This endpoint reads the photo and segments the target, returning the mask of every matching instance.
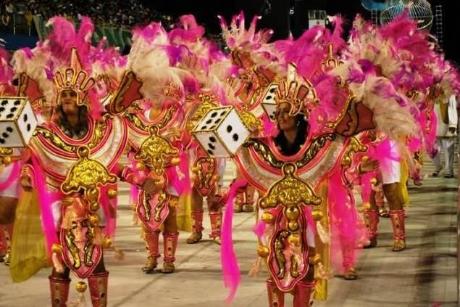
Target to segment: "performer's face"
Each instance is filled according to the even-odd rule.
[[[63,112],[67,115],[72,114],[77,114],[78,112],[77,99],[77,94],[75,91],[71,90],[63,90],[60,95],[60,104],[61,102]]]
[[[284,131],[288,131],[296,128],[296,126],[295,117],[290,116],[289,113],[291,107],[289,103],[283,103],[279,105],[278,104],[277,109],[275,115],[280,130]]]

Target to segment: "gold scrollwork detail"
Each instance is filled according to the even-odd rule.
[[[248,111],[244,110],[238,110],[238,113],[244,124],[248,129],[250,132],[254,132],[258,131],[262,128],[262,124],[260,120],[255,115]]]
[[[312,189],[307,183],[295,176],[295,173],[297,169],[293,163],[286,163],[282,168],[284,177],[272,185],[266,195],[260,199],[259,203],[261,208],[265,209],[268,208],[272,208],[281,205],[287,207],[295,206],[299,204],[314,205],[319,205],[321,202],[321,198],[315,195],[314,191]]]
[[[316,156],[320,149],[324,147],[327,142],[335,140],[336,136],[335,134],[325,134],[314,139],[311,143],[309,147],[305,152],[302,158],[295,162],[295,166],[298,168],[301,168],[307,164]],[[260,140],[255,139],[251,139],[244,144],[245,147],[252,147],[261,155],[263,159],[271,165],[271,166],[279,169],[283,167],[284,163],[283,161],[277,159],[276,157],[270,149],[270,147]]]
[[[61,185],[61,189],[63,193],[68,195],[75,192],[79,193],[82,189],[85,193],[85,198],[90,202],[90,210],[94,211],[98,209],[97,203],[99,194],[98,190],[98,186],[110,183],[115,183],[118,178],[114,175],[110,174],[104,165],[97,161],[89,158],[90,149],[86,146],[82,146],[77,148],[77,154],[79,159],[71,168],[67,174],[66,178]]]
[[[53,145],[64,151],[69,152],[75,152],[77,147],[70,145],[61,138],[55,133],[43,127],[37,127],[34,132],[34,136],[38,135],[38,134],[42,135],[45,139],[49,140]],[[92,137],[88,144],[88,148],[92,149],[98,145],[102,139],[104,135],[104,131],[107,126],[106,120],[103,121],[99,121],[95,124],[93,136]]]
[[[34,133],[34,135],[36,135],[40,134],[45,138],[49,140],[53,145],[65,151],[70,152],[75,152],[75,147],[71,145],[68,144],[64,141],[58,136],[54,133],[47,129],[42,127],[37,127]]]
[[[173,162],[174,158],[178,158],[178,150],[173,146],[164,138],[159,135],[159,130],[158,126],[150,126],[150,136],[144,140],[135,157],[136,160],[140,160],[150,167],[153,171],[159,175],[164,173],[165,169],[169,164]]]
[[[367,150],[367,146],[363,145],[359,140],[353,137],[350,142],[341,162],[341,165],[347,168],[351,166],[352,162],[352,155],[355,153],[360,152],[364,152]]]
[[[187,131],[192,132],[195,127],[200,120],[205,116],[210,109],[218,107],[217,99],[214,95],[205,93],[199,93],[198,97],[194,96],[190,96],[185,99],[189,102],[193,101],[193,103],[198,103],[197,109],[191,114],[186,123],[186,127]],[[198,98],[198,102],[194,101]]]

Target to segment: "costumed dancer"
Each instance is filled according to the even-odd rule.
[[[142,224],[148,255],[146,263],[142,270],[146,273],[153,273],[158,265],[159,251],[159,235],[163,228],[163,264],[162,273],[173,273],[175,269],[175,257],[178,241],[179,229],[177,213],[180,205],[179,196],[189,193],[188,161],[184,153],[180,130],[176,129],[184,119],[183,105],[185,94],[182,79],[191,75],[182,69],[174,66],[168,51],[170,44],[167,31],[158,23],[152,23],[144,28],[135,29],[133,33],[133,44],[128,59],[128,66],[143,83],[139,90],[144,100],[137,108],[133,108],[124,114],[127,121],[130,135],[129,140],[131,159],[134,163],[122,170],[122,178],[140,189],[136,206],[136,212],[139,220]]]
[[[80,279],[87,279],[93,306],[107,306],[108,273],[103,262],[103,248],[109,246],[115,229],[116,205],[118,162],[125,149],[128,136],[126,124],[122,119],[105,112],[94,88],[96,81],[90,75],[89,69],[96,52],[89,42],[94,26],[88,18],[82,17],[78,32],[71,22],[61,17],[55,17],[49,21],[53,26],[53,30],[45,43],[41,44],[32,50],[20,50],[15,53],[15,68],[17,73],[25,75],[24,82],[25,92],[31,101],[35,101],[34,93],[54,105],[52,116],[38,127],[29,144],[21,177],[21,184],[25,192],[20,198],[18,212],[22,212],[14,226],[17,236],[13,238],[12,252],[11,275],[16,282],[25,280],[47,264],[50,258],[54,269],[49,277],[52,306],[67,306],[71,271]],[[80,281],[76,286],[79,292],[85,291],[86,285]],[[27,90],[32,83],[28,81],[37,81],[35,91]],[[36,90],[41,89],[41,96]],[[126,101],[119,99],[118,103]]]
[[[20,158],[20,152],[16,149],[0,147],[0,262],[4,262],[5,264],[9,264],[10,258],[10,241],[12,237],[13,226],[17,202],[19,184],[18,186],[19,172],[21,167]],[[16,96],[17,91],[12,84],[13,74],[13,70],[9,63],[10,57],[7,51],[0,47],[0,97],[11,97]]]
[[[295,42],[289,41],[281,42],[277,47],[284,53],[283,63],[297,63],[297,74],[289,69],[264,90],[265,99],[271,96],[276,108],[275,116],[280,132],[276,137],[251,139],[236,153],[235,161],[249,182],[264,192],[259,201],[262,223],[260,227],[259,255],[266,258],[270,275],[267,284],[269,306],[284,306],[284,293],[294,293],[294,306],[304,306],[309,304],[311,294],[315,287],[313,266],[319,274],[322,270],[320,263],[328,263],[329,247],[336,251],[345,251],[341,264],[347,269],[352,269],[354,258],[351,253],[357,245],[359,234],[358,218],[346,177],[354,153],[366,150],[360,143],[350,137],[364,130],[378,128],[395,137],[413,134],[416,128],[408,110],[397,103],[400,97],[388,80],[377,80],[360,72],[364,78],[364,88],[358,91],[353,79],[343,76],[338,84],[336,76],[328,71],[341,66],[336,59],[328,57],[327,46],[332,44],[337,49],[341,48],[340,35],[336,32],[329,34],[325,29],[315,28]],[[410,122],[400,128],[396,120],[392,121],[384,110],[376,106],[370,98],[378,94],[382,87],[390,86],[391,91],[384,101],[385,107],[403,113],[404,120]],[[227,240],[223,240],[223,270],[227,285],[236,286],[237,280],[231,278],[231,268],[235,268]],[[231,32],[244,31],[244,19],[238,18],[233,20],[229,30],[224,24],[224,35],[234,37]],[[230,227],[224,218],[223,238],[227,238],[226,234]],[[257,36],[252,32],[248,40]],[[377,125],[386,120],[387,125]]]
[[[178,54],[174,59],[177,66],[191,73],[194,77],[183,80],[187,90],[185,106],[186,119],[181,127],[182,135],[182,142],[191,162],[192,177],[191,204],[192,232],[186,242],[191,245],[200,242],[203,236],[203,219],[204,213],[203,204],[206,199],[211,227],[210,239],[220,244],[223,199],[222,191],[223,177],[225,169],[225,159],[212,157],[190,136],[197,123],[206,113],[210,108],[218,106],[218,97],[214,92],[214,83],[218,82],[219,76],[226,73],[219,71],[220,66],[226,59],[223,53],[218,49],[216,44],[204,38],[204,28],[198,24],[192,15],[185,15],[180,17],[178,26],[168,33],[172,49]]]

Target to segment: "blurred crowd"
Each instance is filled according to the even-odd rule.
[[[75,0],[71,1],[59,0],[31,0],[27,1],[15,0],[2,0],[0,8],[1,23],[3,27],[8,26],[13,22],[15,22],[14,18],[32,22],[32,15],[40,15],[46,20],[51,17],[57,15],[62,15],[75,18],[79,15],[89,16],[97,24],[131,27],[136,24],[144,24],[152,20],[160,20],[168,21],[169,18],[149,9],[137,0],[115,0],[109,1],[87,0]]]

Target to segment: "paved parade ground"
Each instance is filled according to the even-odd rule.
[[[348,282],[336,276],[330,280],[330,299],[326,302],[315,302],[313,306],[457,306],[457,238],[456,234],[457,216],[457,179],[446,179],[442,178],[426,178],[422,187],[410,186],[411,204],[407,211],[408,217],[406,223],[408,248],[404,252],[395,253],[391,251],[391,227],[389,219],[381,219],[381,228],[378,247],[361,252],[357,268],[360,279]],[[169,275],[158,273],[147,275],[141,271],[146,255],[140,235],[140,227],[132,224],[132,212],[127,202],[127,191],[120,194],[120,205],[116,244],[124,253],[124,259],[118,260],[114,251],[108,251],[105,256],[106,267],[110,271],[109,288],[109,306],[149,306],[160,307],[175,306],[186,307],[203,306],[208,307],[225,306],[226,291],[221,280],[219,246],[211,241],[205,241],[199,244],[188,245],[184,242],[189,234],[184,232],[180,234],[176,265],[177,272]],[[266,271],[261,271],[258,277],[252,278],[246,275],[256,259],[256,238],[251,229],[254,223],[254,215],[249,213],[239,213],[234,215],[234,242],[242,273],[242,282],[232,306],[267,306],[265,286]],[[11,283],[7,267],[0,263],[0,307],[29,306],[42,307],[50,305],[48,279],[49,269],[43,270],[26,282],[18,284]],[[75,301],[78,295],[73,286],[77,280],[74,276],[69,301]],[[205,216],[205,237],[209,228],[209,221]],[[424,172],[432,173],[429,165]],[[89,293],[85,301],[90,306]],[[289,298],[286,306],[290,306]]]

